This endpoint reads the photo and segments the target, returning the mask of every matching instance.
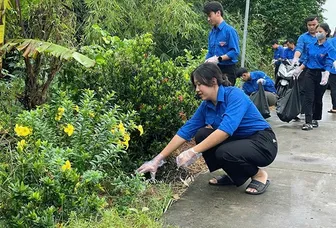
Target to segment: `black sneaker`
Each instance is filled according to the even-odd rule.
[[[319,125],[317,120],[312,120],[312,126],[315,128],[317,128]]]
[[[309,131],[309,130],[313,130],[313,125],[309,123],[307,123],[302,126],[302,130]]]

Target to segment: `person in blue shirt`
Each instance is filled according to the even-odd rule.
[[[316,34],[316,28],[318,24],[319,20],[318,16],[312,15],[314,16],[310,16],[305,19],[305,23],[308,31],[304,33],[298,38],[297,42],[296,49],[292,63],[295,65],[300,65],[306,60],[307,54],[307,48],[310,43],[313,43],[317,41],[315,34]],[[304,88],[306,69],[304,69],[301,73],[298,78],[299,89],[300,95],[301,104],[304,104],[304,95],[305,93]],[[303,105],[302,106],[301,114],[304,114]]]
[[[329,27],[327,23],[322,23],[318,25],[316,35],[317,41],[308,45],[307,50],[307,54],[306,59],[303,63],[294,73],[294,77],[298,76],[304,68],[307,68],[304,87],[305,93],[305,97],[303,107],[305,115],[305,123],[302,127],[302,130],[310,130],[319,126],[318,122],[322,117],[322,108],[323,104],[322,99],[327,86],[325,85],[327,84],[330,72],[332,70],[333,64],[336,58],[336,51],[334,47],[327,40],[331,32]]]
[[[178,167],[185,167],[193,163],[202,154],[211,173],[212,172],[221,168],[227,173],[223,176],[211,179],[208,184],[215,185],[233,185],[240,186],[244,184],[247,180],[252,179],[245,191],[249,194],[262,194],[270,184],[267,172],[259,167],[265,167],[272,163],[277,154],[277,142],[276,137],[270,126],[261,115],[256,107],[249,98],[241,89],[231,86],[226,86],[229,84],[227,79],[223,77],[220,69],[215,63],[203,63],[192,72],[191,77],[191,81],[195,88],[196,93],[203,101],[198,108],[192,117],[179,129],[177,133],[163,150],[152,160],[143,164],[137,171],[141,173],[149,172],[155,173],[160,165],[164,162],[161,161],[168,156],[185,142],[190,140],[195,137],[196,145],[188,150],[182,152],[176,159]]]
[[[336,59],[333,64],[333,66],[330,72],[329,81],[328,80],[329,84],[331,93],[332,107],[328,112],[331,113],[336,113]],[[336,37],[332,37],[334,38],[329,38],[328,41],[336,50]],[[335,35],[335,32],[334,33]]]
[[[242,87],[242,90],[249,96],[258,91],[258,83],[262,84],[265,91],[265,93],[269,106],[272,106],[276,104],[277,98],[275,85],[272,79],[263,72],[261,71],[256,71],[250,72],[245,68],[241,68],[237,70],[237,77],[241,77],[242,81],[244,81],[244,83]]]
[[[236,81],[235,73],[236,69],[236,65],[238,61],[238,57],[240,52],[239,43],[239,39],[237,31],[231,26],[226,23],[223,18],[223,8],[221,4],[216,1],[205,3],[203,11],[208,17],[208,21],[213,27],[209,34],[208,41],[208,51],[206,55],[206,62],[212,62],[218,64],[222,72],[222,73],[226,75],[233,86],[235,85]]]
[[[293,39],[289,38],[288,40],[287,38],[286,44],[287,42],[287,47],[284,52],[284,59],[286,59],[292,62],[292,60],[293,60],[296,49],[295,41]]]
[[[275,73],[275,78],[277,78],[277,74],[279,69],[279,67],[281,63],[284,58],[284,50],[283,46],[279,45],[279,44],[278,40],[274,39],[276,40],[272,40],[272,48],[274,52],[272,63],[273,63],[275,68],[274,75]]]

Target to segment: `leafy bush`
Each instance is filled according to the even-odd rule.
[[[89,88],[95,90],[99,94],[103,94],[109,91],[116,91],[118,104],[123,111],[132,110],[136,110],[139,114],[138,119],[146,131],[140,138],[138,134],[133,135],[128,154],[130,158],[126,166],[131,170],[135,168],[134,158],[140,158],[145,159],[156,154],[161,150],[163,145],[175,134],[177,130],[194,111],[199,102],[194,98],[194,91],[189,81],[190,71],[194,69],[203,59],[204,55],[197,58],[193,57],[190,52],[186,51],[186,56],[177,58],[175,61],[170,60],[163,62],[157,57],[151,53],[154,45],[151,35],[147,34],[135,38],[135,39],[122,41],[117,37],[109,36],[107,32],[95,27],[101,33],[104,46],[93,45],[83,48],[84,53],[94,59],[99,64],[93,69],[86,69],[71,65],[64,66],[63,77],[60,77],[59,86],[64,90],[72,91],[75,100],[77,91],[83,88]]]
[[[135,112],[122,113],[117,105],[113,103],[114,93],[108,94],[101,99],[94,99],[94,91],[86,90],[77,107],[63,92],[49,105],[42,106],[33,111],[25,111],[18,115],[14,129],[6,132],[1,132],[2,135],[6,134],[6,141],[1,136],[0,147],[1,151],[0,158],[0,219],[5,221],[8,226],[39,227],[52,226],[57,223],[62,223],[68,219],[71,214],[88,217],[94,212],[100,211],[107,206],[106,197],[101,197],[108,192],[117,192],[118,186],[127,183],[120,182],[120,177],[124,176],[121,165],[121,158],[125,155],[130,139],[130,132],[136,130],[137,134],[142,133],[142,127],[134,124]],[[139,180],[137,191],[133,190],[135,195],[145,190],[146,185]],[[105,183],[115,183],[109,186]]]

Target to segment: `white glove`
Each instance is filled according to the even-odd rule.
[[[193,148],[191,148],[187,150],[182,152],[179,156],[176,157],[176,161],[178,168],[182,166],[183,167],[187,167],[194,163],[201,155],[201,153],[196,153]]]
[[[320,85],[325,86],[328,82],[329,77],[330,73],[329,71],[325,71],[321,73],[323,74],[322,75]]]
[[[294,80],[297,79],[303,70],[299,67],[295,69],[293,73],[293,78]]]
[[[274,64],[278,61],[276,59],[272,59],[271,63]]]
[[[206,62],[218,63],[218,56],[214,55],[216,56],[213,56],[207,59],[206,59],[205,63]]]
[[[293,58],[291,64],[294,65],[299,65],[299,59],[297,58]]]
[[[158,167],[162,166],[165,162],[163,156],[160,154],[158,155],[150,161],[145,162],[143,165],[136,170],[139,173],[145,173],[150,172],[151,176],[151,178],[154,182],[155,178],[155,177]]]
[[[336,61],[333,62],[333,66],[336,70]]]
[[[266,81],[264,80],[266,79],[261,78],[257,80],[257,84],[262,83],[260,84],[264,85]]]

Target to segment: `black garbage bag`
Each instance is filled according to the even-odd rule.
[[[270,117],[270,113],[269,106],[265,93],[263,86],[260,82],[258,85],[258,91],[249,96],[251,97],[250,98],[253,102],[261,114],[265,119]]]
[[[294,80],[292,88],[289,89],[282,98],[280,98],[277,102],[276,112],[280,120],[285,122],[289,122],[299,115],[299,114],[301,110],[301,104],[299,90],[298,80]]]

